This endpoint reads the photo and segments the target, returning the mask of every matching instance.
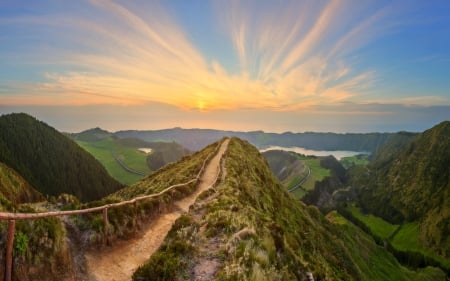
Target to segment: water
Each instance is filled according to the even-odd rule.
[[[348,157],[361,154],[370,154],[367,152],[345,151],[335,151],[317,150],[313,150],[307,149],[300,147],[287,147],[275,146],[271,146],[264,149],[260,150],[260,152],[263,152],[271,150],[279,150],[290,151],[301,154],[305,155],[326,156],[332,155],[333,156],[338,160],[339,160],[344,157]]]

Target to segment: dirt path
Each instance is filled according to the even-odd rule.
[[[204,173],[200,180],[199,186],[195,192],[189,196],[174,203],[178,210],[163,214],[154,220],[143,232],[140,236],[126,241],[119,241],[115,242],[114,246],[98,252],[93,251],[86,254],[87,265],[89,277],[89,280],[96,281],[120,281],[131,280],[131,277],[136,268],[145,262],[159,247],[165,238],[173,223],[183,212],[187,212],[200,193],[209,188],[214,182],[218,176],[220,161],[227,148],[229,140],[227,139],[222,144],[217,154],[210,162],[206,168]]]

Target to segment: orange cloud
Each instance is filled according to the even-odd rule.
[[[366,31],[383,18],[384,11],[380,11],[357,26],[347,30],[342,22],[346,15],[346,5],[353,4],[337,0],[321,5],[294,1],[285,6],[268,2],[273,8],[254,13],[255,7],[261,2],[224,1],[218,2],[218,10],[225,30],[229,35],[240,63],[240,70],[231,74],[221,62],[221,56],[208,61],[199,50],[189,39],[188,34],[155,1],[145,15],[135,8],[105,0],[91,0],[92,7],[104,16],[62,19],[63,30],[76,36],[74,40],[84,47],[70,51],[60,50],[54,63],[82,70],[60,71],[50,71],[44,74],[45,82],[21,86],[21,95],[4,93],[1,104],[82,105],[92,104],[135,105],[157,102],[173,105],[183,109],[204,111],[223,109],[250,108],[269,108],[273,110],[287,110],[356,99],[373,84],[374,71],[356,72],[348,62],[339,55],[354,42],[364,42],[368,40]],[[328,36],[332,31],[341,30],[337,34],[343,36]],[[53,24],[48,19],[45,24]]]

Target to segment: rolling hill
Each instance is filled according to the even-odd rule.
[[[167,164],[178,160],[191,152],[175,142],[148,142],[140,139],[132,138],[119,138],[113,133],[98,128],[94,128],[78,133],[66,134],[76,141],[82,147],[96,158],[106,169],[110,175],[123,184],[130,185],[136,182]],[[147,150],[148,152],[142,151]]]
[[[83,201],[89,201],[101,198],[121,188],[121,184],[111,178],[101,164],[92,156],[67,137],[48,125],[26,114],[10,114],[0,116],[0,161],[17,171],[23,178],[44,195],[51,195],[56,196],[62,193],[73,194]]]

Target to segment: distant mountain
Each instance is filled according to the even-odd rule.
[[[75,140],[88,142],[97,141],[104,139],[112,135],[113,134],[109,132],[98,127],[95,128],[86,130],[82,132],[78,133],[68,133],[67,135]]]
[[[446,280],[445,274],[438,269],[432,268],[415,272],[400,265],[391,254],[375,244],[373,239],[335,212],[323,216],[316,207],[305,205],[292,197],[272,174],[266,162],[257,149],[245,141],[233,137],[229,144],[224,163],[227,175],[215,188],[205,192],[190,209],[175,222],[163,244],[151,258],[134,273],[133,280],[198,280],[202,278],[209,280],[311,280],[311,276],[317,280]],[[141,181],[139,185],[129,187],[115,194],[122,196],[133,194],[139,195],[150,187],[150,182]],[[165,171],[161,171],[159,177],[167,177],[167,173],[176,172],[178,163]],[[148,177],[155,179],[157,175]]]
[[[66,136],[44,123],[26,114],[11,114],[0,116],[0,160],[12,168],[40,192],[46,195],[58,195],[62,193],[73,194],[83,201],[98,199],[120,189],[121,185],[109,176],[105,169],[94,158]]]
[[[259,148],[271,146],[295,146],[318,150],[346,150],[353,151],[370,152],[374,151],[390,137],[396,133],[337,134],[335,133],[316,133],[312,132],[298,133],[294,133],[288,132],[280,134],[274,133],[267,133],[260,131],[246,132],[226,131],[206,129],[187,129],[175,128],[173,129],[140,131],[132,130],[115,132],[114,135],[120,138],[136,138],[148,141],[174,141],[191,150],[196,151],[213,142],[224,137],[237,137],[248,141]]]
[[[419,234],[420,242],[446,258],[450,258],[450,121],[445,121],[415,137],[411,139],[409,135],[401,135],[391,139],[374,154],[374,159],[368,170],[358,175],[354,180],[359,183],[358,190],[361,204],[366,210],[392,222],[419,221]]]
[[[39,201],[44,200],[44,197],[16,172],[12,169],[4,164],[0,162],[0,209],[5,208],[12,207],[18,204],[25,203],[35,202]]]

